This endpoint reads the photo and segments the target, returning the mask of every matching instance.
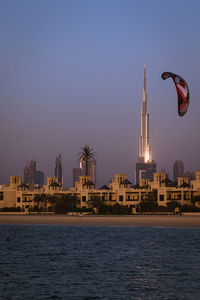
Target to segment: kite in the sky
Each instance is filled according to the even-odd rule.
[[[178,99],[178,112],[179,116],[183,116],[187,111],[189,103],[189,89],[187,84],[183,78],[176,74],[169,72],[163,72],[161,76],[163,80],[167,79],[171,77],[173,80],[176,87]]]

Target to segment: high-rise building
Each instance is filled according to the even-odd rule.
[[[182,161],[175,161],[174,165],[173,166],[173,179],[176,183],[177,180],[177,177],[184,177],[184,165]]]
[[[24,169],[24,183],[29,184],[33,184],[44,185],[44,173],[36,170],[36,161],[32,160],[30,160],[27,164]]]
[[[39,184],[37,185],[42,186],[44,185],[44,172],[40,171],[36,171],[35,174],[35,184]]]
[[[138,184],[140,183],[140,179],[150,179],[148,180],[153,181],[153,173],[156,173],[156,164],[153,160],[151,163],[143,163],[137,162],[136,165],[136,177],[135,181],[137,185]]]
[[[73,186],[75,186],[75,182],[78,181],[79,181],[79,177],[83,175],[82,173],[82,169],[80,168],[73,168]]]
[[[24,183],[29,183],[29,167],[27,164],[24,169]]]
[[[24,183],[35,184],[35,180],[36,166],[36,161],[32,160],[31,159],[25,167],[24,170]]]
[[[78,181],[79,181],[79,176],[85,176],[86,172],[86,165],[84,160],[80,159],[80,167],[78,168],[73,168],[73,185],[75,185],[75,182]],[[88,174],[90,177],[91,181],[95,186],[96,182],[96,164],[97,164],[95,159],[92,159],[88,161]]]
[[[62,186],[63,186],[63,175],[62,162],[61,155],[60,153],[58,157],[56,157],[55,166],[55,176],[57,179],[58,183]]]
[[[156,164],[152,159],[152,155],[151,148],[149,140],[149,117],[147,101],[147,97],[146,78],[146,67],[144,64],[144,79],[142,93],[142,98],[141,119],[141,132],[139,146],[139,158],[137,163],[136,164],[135,181],[137,185],[138,184],[140,183],[140,179],[148,179],[153,180],[153,173],[156,172]]]
[[[92,183],[94,183],[95,186],[96,182],[96,160],[92,160],[90,161],[89,162],[89,175],[91,179]]]
[[[35,182],[36,165],[36,161],[32,160],[31,160],[29,164],[29,177],[30,183],[34,184]]]
[[[147,103],[147,99],[146,80],[146,66],[144,66],[144,80],[142,92],[142,99],[141,118],[141,131],[139,147],[139,157],[141,162],[143,162],[147,163],[152,161],[151,156],[151,147],[149,141],[149,116]]]
[[[96,160],[92,159],[93,160],[89,160],[88,163],[88,175],[90,176],[91,180],[95,185],[96,183]],[[82,174],[85,175],[86,171],[86,166],[85,161],[81,161],[80,159],[80,167],[82,170]]]

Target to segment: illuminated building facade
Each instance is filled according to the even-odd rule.
[[[142,92],[142,98],[141,119],[141,132],[139,146],[139,158],[137,163],[136,164],[136,174],[135,178],[136,184],[139,184],[141,179],[148,179],[153,180],[153,175],[156,171],[156,164],[152,159],[151,147],[149,141],[149,117],[147,99],[146,77],[146,66],[144,66],[144,80]]]

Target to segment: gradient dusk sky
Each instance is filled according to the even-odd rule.
[[[147,92],[150,117],[150,142],[152,149],[152,155],[157,164],[157,170],[166,169],[172,178],[172,167],[175,160],[182,160],[186,170],[192,171],[200,169],[200,42],[200,1],[170,0],[166,1],[158,0],[41,0],[0,0],[0,104],[0,184],[8,183],[10,175],[23,175],[23,170],[28,160],[33,159],[37,161],[37,169],[44,171],[45,176],[54,176],[54,165],[56,156],[61,153],[63,161],[64,183],[66,187],[72,186],[72,168],[78,167],[78,152],[87,143],[95,149],[97,160],[97,186],[108,184],[115,173],[126,173],[130,181],[134,182],[135,163],[138,159],[144,60],[147,67]],[[175,88],[171,79],[163,81],[160,74],[165,71],[177,73],[187,81],[190,91],[190,103],[187,114],[183,117],[179,117],[177,111],[177,97]]]

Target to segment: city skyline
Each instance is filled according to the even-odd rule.
[[[108,183],[113,174],[120,173],[127,174],[128,178],[133,181],[135,165],[138,158],[140,127],[141,92],[143,83],[143,63],[146,62],[148,83],[148,107],[151,118],[150,128],[153,157],[157,164],[157,171],[164,168],[172,179],[173,163],[177,160],[183,161],[186,170],[191,171],[200,169],[199,153],[200,145],[198,134],[200,102],[199,103],[200,87],[198,79],[200,43],[198,38],[200,25],[198,13],[200,6],[199,1],[193,1],[192,5],[187,1],[181,1],[181,7],[178,1],[168,1],[162,4],[158,1],[103,1],[60,1],[37,1],[31,2],[22,0],[19,4],[15,1],[2,1],[0,7],[1,43],[2,47],[0,57],[1,68],[0,75],[0,133],[1,139],[0,162],[0,184],[7,183],[10,175],[22,175],[25,162],[32,159],[38,162],[39,168],[44,171],[45,177],[53,176],[56,153],[62,153],[64,186],[72,186],[72,169],[77,163],[77,155],[81,146],[87,143],[96,150],[98,166],[97,170],[98,186]],[[181,118],[177,115],[177,98],[175,89],[170,80],[164,82],[160,77],[163,71],[171,71],[183,76],[189,86],[191,97],[190,105],[187,114]]]
[[[44,172],[36,170],[36,164],[37,162],[33,160],[30,160],[25,167],[23,171],[23,175],[12,175],[8,176],[10,181],[10,176],[17,176],[22,178],[22,182],[26,184],[26,183],[31,184],[36,184],[42,185],[46,183],[47,177],[53,178],[55,177],[58,182],[62,187],[62,182],[58,180],[61,178],[57,175],[57,168],[61,166],[61,173],[62,171],[62,165],[61,154],[60,152],[58,157],[56,157],[56,163],[55,162],[54,169],[54,176],[53,174],[53,170],[51,176],[49,175],[44,174]],[[170,177],[165,169],[161,169],[159,172],[163,173],[164,171],[169,178],[175,182],[177,181],[174,174],[174,173],[178,171],[174,171],[174,167],[177,163],[181,163],[183,166],[183,171],[177,176],[182,177],[186,177],[190,180],[194,178],[194,173],[199,170],[195,170],[189,171],[184,172],[184,165],[182,161],[177,161],[173,162],[173,173]],[[72,169],[72,186],[74,186],[75,182],[75,181],[79,181],[79,176],[83,176],[84,174],[83,168],[81,167],[77,168],[77,167]],[[96,185],[96,160],[92,160],[90,161],[89,162],[89,176],[93,176],[91,178]],[[151,165],[151,164],[155,165],[155,173],[156,171],[156,165],[154,161],[150,162],[152,163],[141,163],[144,164]],[[60,166],[55,166],[59,159]],[[64,188],[69,187],[71,186],[69,184],[65,186],[63,186]],[[150,178],[153,176],[153,172],[150,177],[148,177],[149,175],[148,174],[146,178]],[[148,167],[147,169],[149,174],[150,174],[151,170],[150,171]],[[31,171],[31,178],[29,172],[29,168]],[[134,179],[135,181],[137,177],[135,174]],[[44,183],[38,183],[37,180],[38,180]],[[105,182],[105,184],[109,184],[109,182]],[[43,179],[39,179],[37,178],[41,178],[42,175]],[[5,183],[0,183],[0,185],[3,184],[7,184]],[[139,181],[135,183],[139,184]],[[90,175],[90,171],[91,173],[93,175]],[[63,176],[62,178],[61,176],[62,180],[63,182]],[[81,166],[81,161],[80,164]],[[137,167],[137,162],[136,165]],[[34,172],[33,170],[34,167]],[[95,170],[92,169],[94,168]],[[113,176],[115,175],[114,173]]]

